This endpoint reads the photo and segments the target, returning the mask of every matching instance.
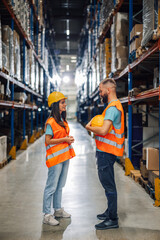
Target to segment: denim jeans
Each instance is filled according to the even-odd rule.
[[[97,158],[98,172],[99,179],[102,185],[105,190],[105,194],[108,201],[108,208],[106,211],[106,216],[113,220],[118,218],[117,215],[117,193],[115,181],[114,176],[114,164],[116,160],[117,157],[114,155],[104,152],[97,151],[96,154]]]
[[[48,169],[48,176],[44,192],[43,201],[43,212],[47,214],[50,214],[51,212],[51,204],[53,200],[53,208],[57,209],[61,208],[62,190],[62,189],[65,185],[67,177],[68,170],[69,164],[69,160],[63,162],[49,168]]]

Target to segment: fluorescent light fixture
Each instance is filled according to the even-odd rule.
[[[76,60],[78,58],[75,56],[71,56],[72,61],[73,60]]]
[[[70,34],[70,30],[66,30],[66,33],[69,37]]]
[[[71,59],[71,63],[76,63],[77,62],[76,59]]]
[[[70,79],[68,76],[64,76],[63,79],[64,84],[65,83],[69,83]]]
[[[66,65],[66,71],[69,71],[69,65]]]

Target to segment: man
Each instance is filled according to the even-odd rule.
[[[114,228],[119,228],[118,222],[117,207],[117,193],[116,186],[114,178],[114,164],[116,160],[117,156],[122,156],[124,149],[124,115],[123,108],[120,102],[117,98],[116,91],[116,83],[114,79],[110,78],[107,78],[101,82],[99,86],[99,94],[104,103],[108,103],[108,105],[102,114],[104,117],[104,122],[102,127],[91,127],[91,121],[86,125],[86,129],[92,132],[96,135],[95,138],[97,149],[96,154],[97,158],[98,172],[99,179],[105,191],[106,196],[108,201],[108,207],[104,213],[97,215],[97,218],[104,221],[100,223],[95,225],[95,228],[100,230]]]

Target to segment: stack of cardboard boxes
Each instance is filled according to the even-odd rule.
[[[140,171],[142,176],[145,180],[148,179],[148,182],[154,187],[155,185],[154,180],[155,182],[155,178],[159,177],[159,150],[155,148],[149,147],[147,148],[143,148],[143,159],[141,160],[141,164]]]
[[[135,24],[130,34],[130,53],[131,55],[134,51],[136,54],[136,50],[141,46],[142,37],[143,29],[143,24]],[[138,57],[137,54],[136,56]]]
[[[114,72],[123,70],[128,64],[128,13],[122,13],[118,12],[114,18],[113,23],[111,27],[111,47],[112,51],[111,53],[112,57],[111,70],[114,74]]]

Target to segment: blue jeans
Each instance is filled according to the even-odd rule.
[[[118,218],[117,215],[117,193],[115,181],[114,176],[114,164],[116,160],[117,157],[114,155],[104,152],[97,151],[96,154],[97,158],[98,172],[99,179],[102,185],[105,190],[106,197],[108,201],[108,208],[106,211],[106,216],[111,219],[113,220]]]
[[[43,201],[43,212],[46,214],[50,214],[51,212],[51,203],[53,199],[53,208],[57,209],[61,208],[62,190],[62,189],[65,185],[67,177],[68,170],[69,164],[69,160],[68,160],[64,162],[63,162],[49,168],[48,171],[48,177],[45,188],[44,192]]]

